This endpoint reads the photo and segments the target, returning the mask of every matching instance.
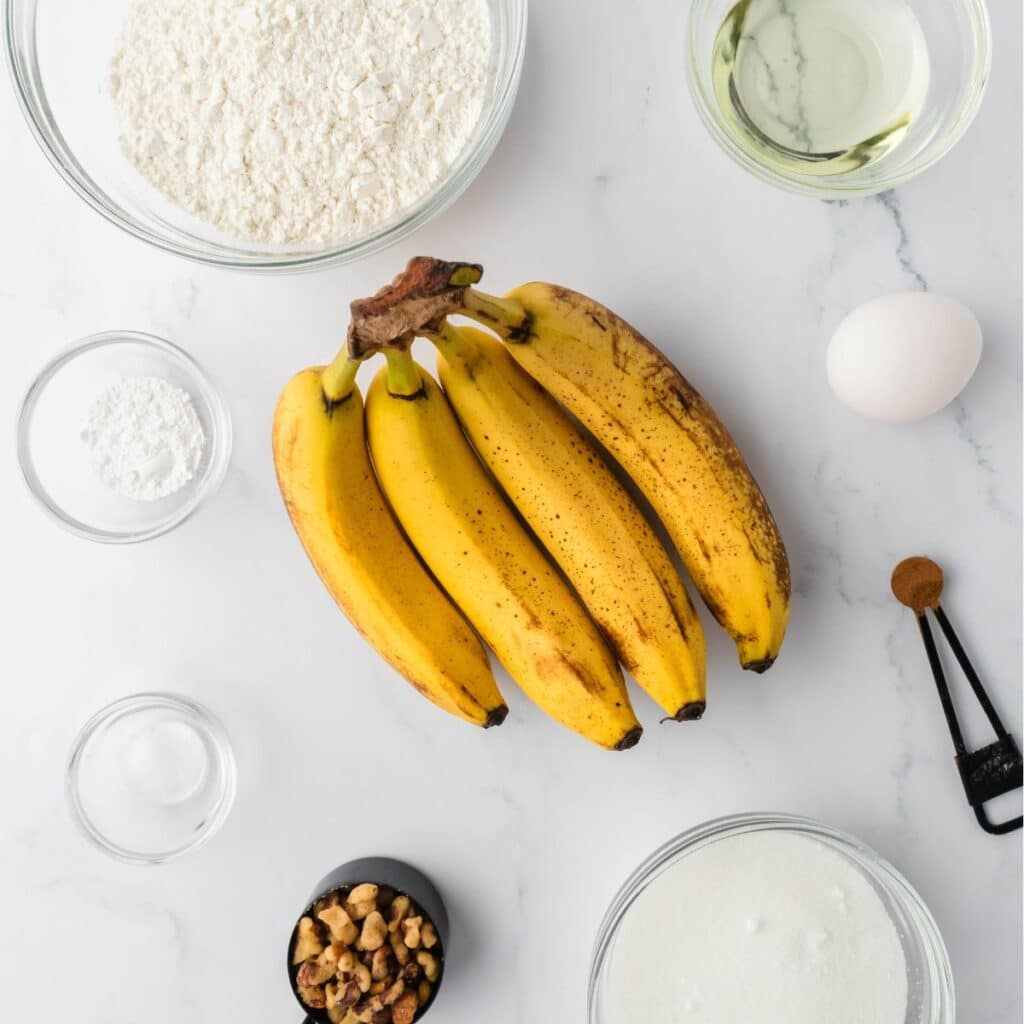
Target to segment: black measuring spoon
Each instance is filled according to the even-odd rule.
[[[892,590],[897,599],[915,612],[955,750],[955,759],[968,799],[982,828],[990,834],[1004,834],[1022,828],[1024,817],[1018,817],[1002,823],[993,823],[988,817],[984,806],[987,801],[1024,786],[1024,761],[1015,741],[1005,728],[940,603],[944,582],[942,569],[932,559],[914,556],[901,562],[892,573]],[[933,613],[985,714],[997,735],[994,743],[971,753],[967,749],[926,613],[929,609]]]

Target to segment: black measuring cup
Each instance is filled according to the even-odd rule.
[[[335,891],[365,883],[391,888],[399,895],[406,895],[434,924],[439,940],[438,945],[430,952],[439,960],[441,971],[433,987],[430,1001],[417,1010],[416,1021],[422,1019],[435,1004],[445,977],[445,959],[450,937],[450,926],[446,907],[438,890],[426,875],[406,862],[384,857],[367,857],[344,863],[326,875],[316,886],[306,906],[296,918],[288,941],[286,966],[290,986],[294,996],[306,1015],[305,1024],[331,1024],[326,1011],[308,1008],[300,999],[295,983],[295,974],[291,960],[298,921],[305,916],[313,916],[313,908],[318,901]]]

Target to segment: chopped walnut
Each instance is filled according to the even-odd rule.
[[[392,1008],[392,1016],[393,1024],[412,1024],[419,1004],[416,991],[406,991],[394,1004]]]
[[[299,922],[292,960],[293,965],[301,963],[305,960],[319,955],[324,947],[317,924],[309,917],[302,917]]]
[[[410,956],[410,952],[401,939],[396,935],[390,936],[390,944],[395,958],[400,966],[403,966],[409,962]]]
[[[387,926],[383,917],[378,911],[372,911],[364,920],[362,930],[358,942],[358,948],[367,951],[374,951],[380,949],[384,944],[388,935]]]
[[[312,987],[307,987],[299,985],[298,988],[299,995],[305,1005],[311,1008],[320,1009],[325,1008],[326,1002],[326,995],[324,989],[318,986]]]
[[[379,981],[387,978],[391,970],[391,961],[393,956],[389,947],[381,947],[374,952],[371,963],[371,975],[374,981]]]
[[[367,883],[348,889],[337,890],[316,901],[311,916],[304,916],[297,925],[292,956],[296,989],[302,1002],[311,1009],[324,1009],[331,1024],[410,1024],[430,999],[441,972],[440,950],[433,954],[426,951],[440,945],[436,929],[407,896],[387,887]]]
[[[432,949],[438,942],[438,938],[435,927],[431,922],[427,921],[423,925],[421,929],[421,943],[424,948],[428,950]]]
[[[300,966],[296,975],[296,984],[301,987],[312,987],[322,985],[336,974],[337,966],[337,957],[331,955],[333,947],[330,947],[315,960],[307,960]]]
[[[431,954],[425,951],[418,951],[416,954],[416,961],[423,969],[424,974],[428,981],[432,982],[436,981],[440,973],[440,965],[437,959]]]
[[[333,941],[342,943],[347,946],[352,945],[356,940],[359,934],[359,929],[342,906],[336,905],[320,911],[317,916],[328,927]]]
[[[406,946],[410,949],[415,949],[419,947],[421,942],[421,926],[423,922],[422,916],[408,917],[402,922],[403,939]]]
[[[383,1001],[385,1005],[392,1005],[403,995],[405,988],[405,982],[400,978],[383,994]]]
[[[403,921],[408,914],[411,908],[411,901],[409,897],[404,895],[399,895],[393,901],[388,911],[388,924],[389,932],[393,934],[397,933]]]

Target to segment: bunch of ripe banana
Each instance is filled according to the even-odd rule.
[[[671,720],[699,719],[706,708],[705,647],[700,621],[668,552],[591,437],[615,459],[658,513],[706,605],[735,641],[743,667],[760,672],[772,666],[783,640],[790,598],[789,564],[775,522],[738,449],[710,407],[658,350],[608,309],[582,295],[548,284],[528,284],[499,299],[475,290],[481,267],[422,258],[374,297],[353,303],[348,345],[330,366],[304,370],[287,385],[276,410],[272,443],[279,483],[290,517],[314,566],[343,611],[383,657],[436,705],[480,727],[501,724],[508,711],[492,674],[484,642],[532,700],[555,719],[602,747],[621,750],[633,746],[642,734],[623,681],[620,662]],[[439,385],[408,351],[413,336],[426,337],[437,346]],[[361,362],[378,351],[388,360],[368,390],[365,408],[354,378]],[[456,314],[474,319],[495,333],[453,325],[447,318]]]

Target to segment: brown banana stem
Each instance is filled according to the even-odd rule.
[[[370,298],[356,300],[351,305],[351,319],[348,336],[349,354],[358,359],[394,345],[398,339],[437,324],[447,315],[463,311],[463,294],[470,285],[480,280],[484,269],[480,265],[440,260],[428,257],[418,257],[411,260],[404,271],[389,285]]]

